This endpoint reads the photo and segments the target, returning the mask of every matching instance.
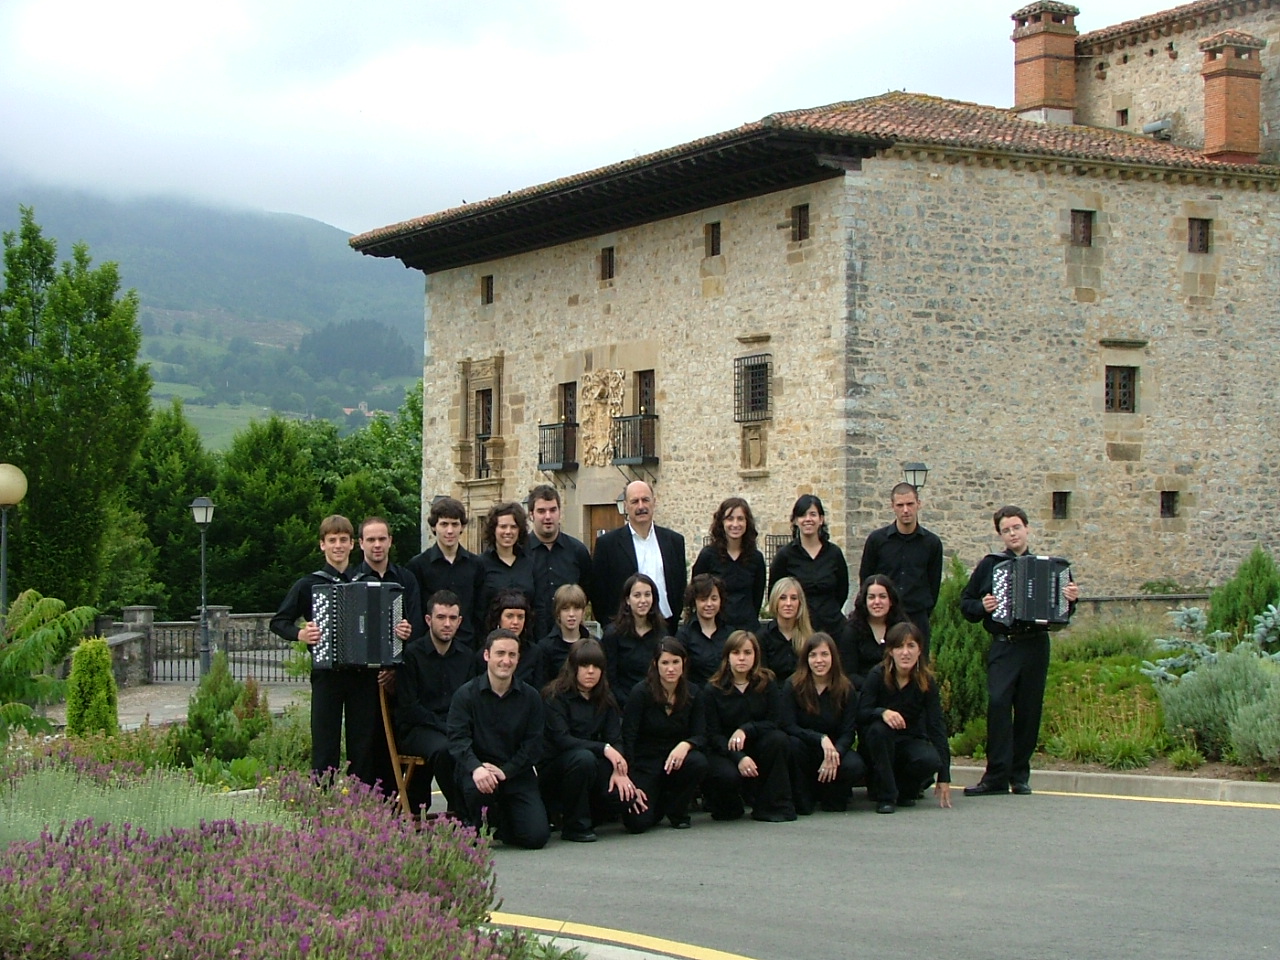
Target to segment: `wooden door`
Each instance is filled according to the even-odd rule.
[[[589,505],[588,529],[589,537],[588,546],[594,554],[595,545],[597,538],[607,532],[622,526],[625,522],[625,516],[619,514],[615,503]]]

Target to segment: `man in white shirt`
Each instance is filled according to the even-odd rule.
[[[606,624],[618,613],[623,582],[632,574],[643,573],[651,577],[658,586],[658,604],[671,632],[675,630],[687,582],[687,562],[683,535],[654,523],[656,500],[652,488],[642,479],[628,484],[624,492],[624,506],[628,520],[627,524],[598,538],[593,559],[593,579],[592,606],[596,619]]]

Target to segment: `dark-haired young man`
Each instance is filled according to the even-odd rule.
[[[874,573],[890,577],[897,589],[903,610],[922,631],[924,642],[922,653],[927,659],[930,633],[930,615],[938,600],[943,570],[943,547],[939,537],[919,524],[918,515],[920,504],[917,487],[902,481],[891,490],[891,502],[896,521],[874,531],[866,538],[859,567],[859,585]]]
[[[457,813],[461,808],[453,758],[449,751],[448,734],[448,716],[453,697],[460,687],[475,676],[475,659],[470,650],[454,642],[461,623],[458,599],[453,593],[441,590],[427,600],[428,636],[406,648],[403,665],[398,673],[396,700],[396,732],[398,744],[403,753],[424,757],[425,767],[409,784],[409,803],[414,814],[431,807],[431,784],[434,776],[444,794],[448,811]]]
[[[592,591],[592,562],[590,552],[582,542],[562,531],[562,505],[559,491],[548,483],[533,487],[528,497],[533,536],[526,544],[526,552],[533,561],[534,591],[532,598],[534,613],[534,637],[541,640],[556,628],[553,615],[554,597],[557,590],[567,584],[577,584],[590,596]]]
[[[420,598],[427,598],[441,590],[448,590],[457,597],[461,619],[456,641],[476,650],[476,635],[483,636],[482,613],[477,606],[483,571],[478,557],[461,545],[461,537],[468,520],[465,506],[455,498],[443,497],[433,502],[428,517],[428,524],[437,539],[434,545],[411,559],[406,566],[418,580]]]
[[[992,571],[999,562],[1028,553],[1029,524],[1027,513],[1017,506],[1003,506],[994,515],[995,528],[1006,549],[1001,554],[988,554],[975,568],[961,598],[961,612],[970,622],[981,622],[993,639],[988,655],[988,716],[987,767],[979,783],[964,790],[969,797],[1007,794],[1030,795],[1030,761],[1038,739],[1050,652],[1050,636],[1046,629],[1030,623],[1000,624],[991,618],[998,602],[992,591]],[[1074,606],[1080,592],[1074,581],[1064,589],[1065,598]]]
[[[390,554],[393,541],[387,521],[383,517],[372,516],[361,522],[359,544],[364,559],[354,572],[355,579],[390,581],[400,584],[404,589],[402,609],[403,617],[402,624],[397,626],[397,634],[406,645],[424,633],[426,627],[421,606],[420,589],[416,578],[411,571],[390,561]]]
[[[545,724],[542,697],[532,686],[514,678],[520,650],[519,638],[511,630],[497,629],[486,636],[484,652],[486,671],[463,685],[454,696],[448,715],[449,748],[456,765],[456,778],[461,794],[463,821],[479,829],[485,810],[497,837],[506,844],[533,849],[544,847],[551,834],[534,767],[541,755]]]

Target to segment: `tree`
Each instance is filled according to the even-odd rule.
[[[153,411],[127,484],[128,504],[141,515],[149,539],[156,549],[155,574],[168,588],[168,603],[162,612],[172,618],[186,618],[198,610],[200,597],[200,536],[188,505],[198,496],[212,496],[217,482],[217,467],[214,457],[206,451],[197,431],[185,417],[181,400],[175,398],[170,406]],[[223,510],[215,511],[215,524],[222,521]]]
[[[0,637],[0,746],[7,742],[11,729],[20,728],[30,733],[49,732],[51,725],[32,711],[31,704],[53,702],[61,696],[64,684],[50,673],[51,668],[59,666],[93,620],[96,611],[90,607],[78,607],[69,611],[61,600],[41,596],[36,590],[26,590],[14,600],[8,612],[5,635]]]
[[[151,377],[137,358],[141,340],[136,293],[120,295],[117,266],[110,262],[93,269],[86,245],[76,244],[71,260],[56,268],[56,243],[44,238],[30,207],[22,207],[20,231],[4,233],[4,287],[0,294],[0,450],[27,474],[30,489],[18,512],[13,555],[14,580],[79,604],[96,602],[102,575],[103,544],[108,522],[106,506],[120,491],[146,425]]]

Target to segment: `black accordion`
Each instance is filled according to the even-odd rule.
[[[312,649],[314,668],[319,669],[362,667],[389,667],[402,663],[403,643],[395,634],[395,627],[403,618],[403,588],[399,583],[379,581],[355,581],[312,585],[312,614],[321,636]]]
[[[1070,581],[1070,562],[1064,558],[1026,554],[995,564],[992,573],[992,592],[998,603],[991,615],[993,620],[1007,627],[1034,626],[1050,630],[1060,629],[1068,623],[1070,616],[1070,604],[1065,596],[1065,587]]]

